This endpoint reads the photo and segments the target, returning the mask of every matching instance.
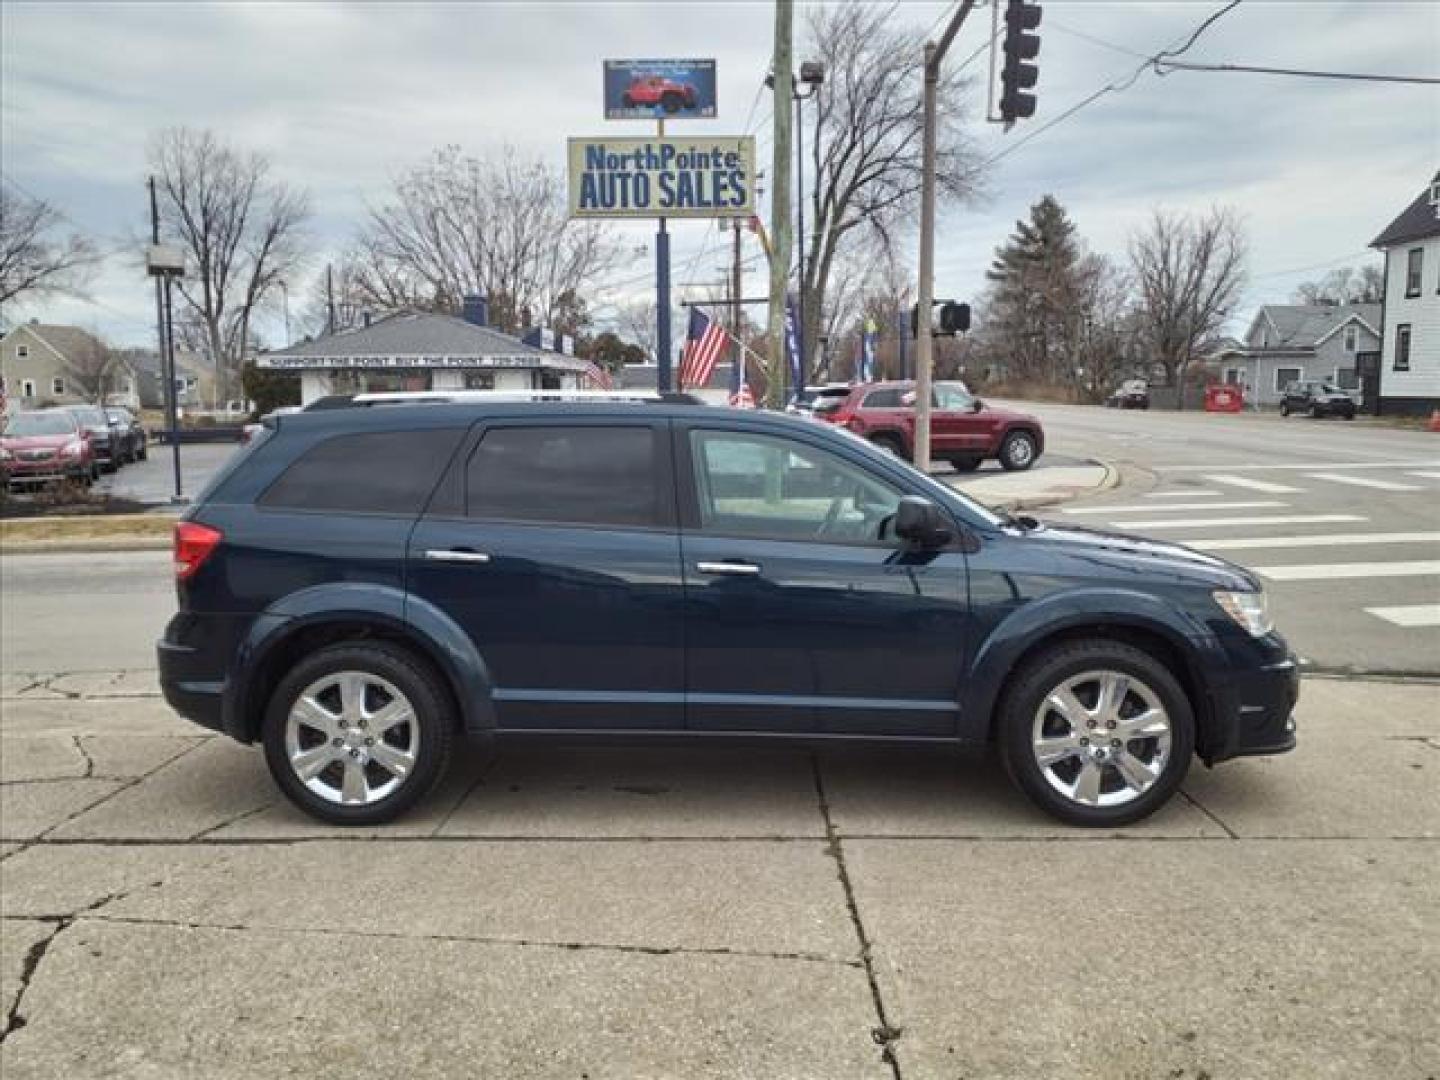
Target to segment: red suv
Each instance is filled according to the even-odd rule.
[[[972,471],[988,458],[996,458],[1005,470],[1029,469],[1044,451],[1044,435],[1039,419],[1031,415],[993,407],[972,396],[961,382],[938,382],[933,385],[931,424],[932,458],[948,461],[958,471]],[[841,426],[904,458],[912,457],[915,422],[915,387],[913,381],[869,383],[853,387],[848,395],[820,399],[815,406],[815,417]]]
[[[661,105],[665,112],[672,113],[684,108],[695,108],[697,93],[695,88],[689,84],[676,82],[660,76],[651,76],[634,79],[624,94],[622,100],[625,107]]]

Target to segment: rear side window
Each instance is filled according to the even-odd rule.
[[[651,427],[595,426],[546,426],[542,427],[501,427],[488,430],[470,458],[466,474],[467,516],[483,519],[629,526],[657,526],[665,523],[655,433]]]
[[[865,398],[864,407],[869,408],[898,408],[902,406],[902,390],[898,388],[874,390]]]
[[[273,508],[407,515],[418,514],[463,435],[464,428],[376,432],[336,436],[311,447],[292,463],[262,495],[258,505]]]

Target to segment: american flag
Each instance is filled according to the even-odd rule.
[[[591,360],[585,360],[584,375],[593,387],[603,390],[613,390],[613,380],[610,374],[604,369]]]
[[[719,323],[709,318],[698,308],[692,306],[680,373],[680,389],[705,386],[711,378],[718,360],[730,344],[730,337]]]

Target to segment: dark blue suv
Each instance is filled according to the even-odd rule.
[[[454,736],[750,737],[996,745],[1012,778],[1040,807],[1075,825],[1114,826],[1144,817],[1170,798],[1196,754],[1207,763],[1293,748],[1297,663],[1269,622],[1261,586],[1245,569],[1181,547],[998,515],[848,433],[804,419],[661,400],[506,400],[503,395],[457,394],[450,400],[400,396],[275,418],[212,484],[176,528],[179,610],[158,647],[162,686],[171,705],[197,723],[262,746],[276,782],[301,808],[326,821],[367,825],[395,817],[441,776]]]

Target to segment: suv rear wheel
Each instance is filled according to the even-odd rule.
[[[1034,463],[1037,456],[1037,443],[1035,437],[1030,432],[1022,430],[1013,430],[1006,435],[1001,445],[998,457],[1001,466],[1008,471],[1021,471],[1029,469]]]
[[[956,455],[948,459],[951,466],[958,472],[971,472],[977,470],[982,462],[982,457],[971,455]]]
[[[1291,410],[1288,400],[1282,400],[1279,406],[1279,412],[1282,417],[1289,417]]]
[[[449,755],[453,726],[445,690],[433,673],[402,648],[381,641],[327,646],[296,665],[278,684],[263,720],[262,737],[267,764],[276,782],[289,799],[311,816],[333,824],[374,825],[393,819],[422,797],[441,775]]]
[[[1094,638],[1058,647],[1027,663],[1001,707],[998,735],[1005,767],[1016,784],[1040,807],[1067,824],[1095,827],[1120,826],[1148,816],[1168,800],[1187,774],[1194,747],[1194,718],[1188,698],[1171,672],[1155,657],[1129,644]]]

